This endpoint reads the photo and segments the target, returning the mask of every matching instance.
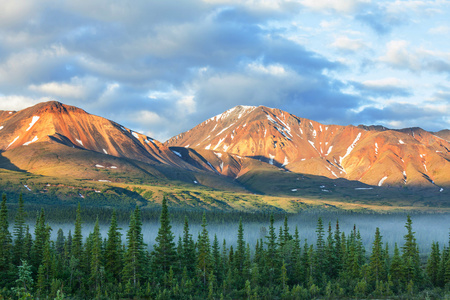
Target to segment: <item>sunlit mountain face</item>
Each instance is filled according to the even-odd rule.
[[[368,126],[342,126],[321,124],[312,120],[301,118],[281,110],[262,106],[256,107],[238,106],[205,121],[194,128],[170,139],[166,145],[213,151],[219,161],[225,153],[239,159],[246,158],[256,159],[293,172],[325,176],[329,178],[343,178],[377,186],[389,185],[394,186],[410,185],[429,186],[444,186],[450,183],[449,144],[442,133],[442,137],[418,128],[411,128],[400,130],[390,130],[384,127]],[[223,172],[224,167],[216,168],[217,172]],[[219,163],[224,166],[224,162]]]

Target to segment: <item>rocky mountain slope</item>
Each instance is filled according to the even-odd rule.
[[[65,105],[56,101],[52,101],[39,104],[17,112],[0,112],[0,151],[13,150],[20,147],[26,147],[39,142],[54,142],[75,148],[93,151],[117,157],[124,157],[150,163],[161,163],[171,165],[181,165],[188,167],[165,145],[151,138],[126,128],[114,122],[101,117],[89,114],[83,110],[76,107]]]
[[[394,130],[379,126],[349,126],[327,125],[298,117],[281,110],[264,107],[238,106],[208,120],[188,131],[172,138],[164,144],[107,119],[89,114],[81,109],[54,101],[44,103],[16,112],[0,111],[0,168],[47,176],[68,177],[105,182],[138,182],[152,184],[172,181],[236,191],[252,191],[266,194],[289,193],[300,188],[305,191],[299,180],[306,174],[312,181],[306,185],[311,187],[312,193],[329,191],[329,186],[344,189],[365,189],[369,186],[433,188],[438,194],[450,186],[450,145],[446,138],[446,130],[434,134],[418,128]],[[374,198],[380,193],[373,189]]]
[[[418,128],[412,128],[400,130],[392,130],[379,126],[349,126],[325,125],[311,120],[300,118],[281,110],[261,106],[257,107],[237,106],[200,124],[192,129],[176,136],[165,142],[168,147],[184,147],[198,152],[211,151],[216,154],[214,171],[230,176],[239,176],[249,169],[241,164],[246,159],[256,160],[294,172],[324,176],[330,178],[342,178],[359,181],[373,186],[434,186],[440,189],[445,186],[450,186],[450,143],[444,138]],[[233,161],[233,166],[240,171],[230,172],[229,163],[230,156]]]

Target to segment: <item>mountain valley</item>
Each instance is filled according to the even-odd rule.
[[[108,190],[111,195],[98,202],[103,205],[112,199],[120,206],[120,196],[126,194],[129,199],[143,206],[151,206],[166,197],[171,205],[175,207],[228,210],[257,210],[266,209],[297,211],[311,205],[330,205],[324,202],[359,204],[363,209],[377,207],[414,207],[422,209],[444,209],[450,206],[450,144],[448,140],[448,130],[432,133],[419,128],[392,130],[379,126],[349,126],[327,125],[301,118],[280,110],[264,107],[237,106],[196,126],[192,129],[176,136],[163,143],[112,121],[90,114],[79,108],[50,101],[16,112],[0,111],[0,186],[6,193],[21,194],[43,201],[49,195],[47,185],[53,188],[51,199],[73,203],[101,198],[102,191]]]

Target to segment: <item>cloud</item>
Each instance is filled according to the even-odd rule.
[[[320,11],[324,10],[328,10],[335,11],[341,13],[350,13],[354,12],[362,6],[366,4],[372,2],[369,0],[301,0],[300,3],[307,7],[311,9]]]
[[[360,121],[366,123],[375,119],[368,113],[360,116],[356,113],[372,106],[382,98],[389,98],[390,103],[400,100],[394,97],[444,97],[445,93],[430,89],[427,94],[422,87],[406,85],[398,74],[386,75],[396,69],[413,71],[411,77],[420,76],[421,72],[434,72],[438,79],[448,74],[450,58],[444,47],[433,50],[412,47],[414,41],[406,34],[403,41],[393,41],[382,48],[377,45],[380,33],[386,38],[400,28],[405,30],[428,19],[434,8],[437,27],[429,33],[444,30],[442,22],[446,6],[443,2],[414,1],[324,0],[221,0],[157,1],[137,0],[132,2],[100,0],[83,1],[69,0],[19,0],[6,3],[0,12],[0,101],[3,109],[21,109],[46,99],[54,99],[80,107],[92,113],[111,119],[140,132],[150,133],[162,141],[194,126],[200,122],[233,106],[241,104],[277,107],[303,117],[331,123],[348,124]],[[362,74],[354,68],[370,60],[369,54],[379,59],[364,70],[367,74],[364,78],[382,78],[378,80],[355,82],[349,80]],[[424,36],[418,36],[426,45],[435,44]],[[417,107],[438,106],[422,103]],[[353,88],[356,93],[345,93]]]
[[[339,50],[346,52],[355,52],[364,49],[368,48],[368,46],[360,39],[351,39],[347,37],[343,36],[336,38],[334,42],[330,45],[336,48]]]
[[[403,15],[397,14],[392,14],[388,13],[384,7],[380,6],[371,6],[369,9],[362,11],[355,15],[355,19],[368,26],[380,35],[384,35],[390,32],[394,27],[407,22],[407,19],[403,18]]]
[[[380,57],[379,61],[383,62],[394,68],[409,70],[413,72],[419,72],[426,71],[440,73],[450,73],[450,52],[444,52],[421,49],[412,49],[409,42],[402,40],[395,40],[388,43],[385,55]]]
[[[32,91],[57,97],[70,98],[74,98],[82,100],[88,99],[97,98],[99,94],[103,88],[99,82],[98,78],[90,77],[86,77],[82,78],[76,77],[72,77],[69,82],[49,82],[37,85],[32,84],[28,88]]]
[[[0,26],[4,27],[11,27],[16,25],[21,24],[22,20],[28,19],[33,13],[37,8],[38,3],[36,1],[28,0],[18,0],[16,1],[6,1],[2,3],[2,8],[0,11]]]
[[[11,86],[22,85],[29,83],[36,83],[48,80],[60,79],[65,78],[68,72],[65,68],[64,63],[66,61],[68,52],[63,46],[55,44],[45,48],[37,50],[33,49],[12,53],[4,60],[0,62],[0,86],[4,91],[9,90]]]
[[[419,107],[419,106],[407,103],[393,103],[381,108],[370,106],[358,113],[358,117],[362,120],[368,121],[372,124],[378,124],[398,128],[415,127],[419,126],[425,130],[436,131],[442,130],[445,127],[450,129],[450,120],[448,120],[447,113],[450,109],[450,104],[443,108],[440,106],[425,106]]]
[[[360,83],[354,82],[353,85],[362,95],[366,96],[386,99],[394,97],[406,97],[412,95],[412,88],[408,85],[407,81],[396,78],[391,77],[389,78],[385,78],[374,80],[367,80]]]
[[[52,99],[46,98],[38,98],[40,99],[25,97],[27,96],[17,95],[1,95],[0,93],[0,110],[10,111],[14,110],[16,111],[32,106],[41,102],[48,101]]]
[[[450,32],[450,26],[449,26],[441,25],[443,26],[439,26],[431,28],[428,31],[430,34],[437,35],[449,34]]]

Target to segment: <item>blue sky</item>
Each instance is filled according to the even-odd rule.
[[[88,1],[66,0],[18,0],[4,2],[0,11],[0,110],[19,110],[42,101],[56,100],[83,108],[87,111],[110,119],[162,141],[191,128],[206,119],[237,105],[262,105],[283,109],[298,116],[329,124],[380,124],[391,128],[420,127],[432,131],[450,128],[450,1],[291,0],[195,0],[135,1],[93,0]]]

